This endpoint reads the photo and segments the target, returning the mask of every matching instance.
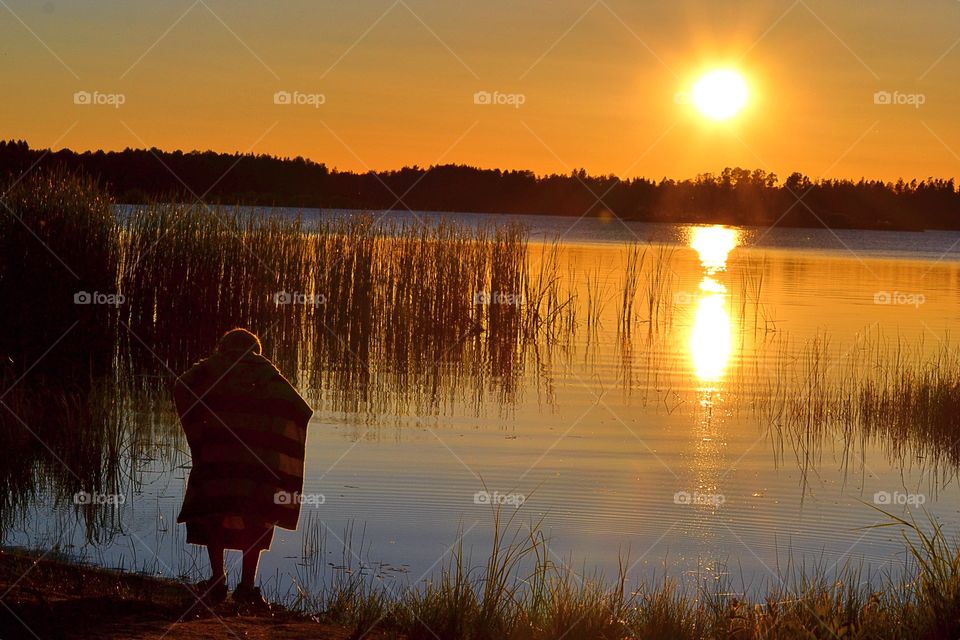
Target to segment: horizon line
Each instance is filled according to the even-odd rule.
[[[257,153],[250,151],[226,151],[193,149],[188,151],[180,148],[168,149],[157,146],[143,147],[127,146],[121,149],[91,148],[80,150],[66,146],[55,149],[50,146],[34,146],[24,138],[0,138],[0,144],[25,143],[30,150],[48,154],[66,151],[79,155],[86,153],[122,153],[128,151],[150,152],[154,150],[167,154],[180,153],[184,155],[209,153],[234,157],[264,157],[283,162],[292,162],[299,159],[336,173],[358,175],[387,173],[415,169],[426,171],[442,167],[456,167],[505,173],[529,173],[537,180],[553,177],[569,177],[583,170],[586,179],[612,179],[622,182],[644,180],[656,184],[666,181],[681,183],[705,176],[720,177],[724,169],[743,169],[752,172],[760,170],[777,178],[775,187],[782,186],[785,178],[796,173],[816,183],[825,181],[880,183],[884,185],[894,185],[901,181],[907,184],[914,182],[921,183],[928,180],[959,181],[960,176],[941,176],[929,175],[922,177],[915,176],[908,178],[901,175],[895,179],[869,178],[862,174],[858,177],[842,177],[828,178],[824,176],[813,177],[801,171],[795,170],[783,174],[758,167],[726,166],[719,171],[707,171],[681,178],[664,175],[658,178],[642,175],[624,177],[613,173],[595,174],[588,172],[585,167],[572,167],[566,173],[551,172],[541,173],[528,168],[514,168],[492,167],[463,163],[450,163],[422,165],[415,164],[386,169],[368,169],[362,170],[342,169],[304,155],[284,156],[268,153]]]

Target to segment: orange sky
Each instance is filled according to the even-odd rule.
[[[88,150],[146,146],[300,155],[343,169],[385,169],[447,162],[564,173],[575,167],[623,176],[686,177],[732,165],[765,168],[783,177],[796,169],[814,177],[956,177],[960,163],[960,130],[956,106],[960,101],[960,2],[870,2],[868,6],[850,2],[643,2],[622,0],[442,2],[414,0],[240,3],[221,0],[40,2],[0,1],[0,138],[26,139],[32,146]],[[749,81],[751,96],[747,109],[732,122],[712,123],[675,99],[701,71],[717,66],[738,67]],[[122,106],[74,104],[76,91],[122,94]],[[477,91],[521,94],[523,105],[473,103]],[[876,91],[922,96],[923,105],[874,103]],[[298,92],[303,104],[274,104],[276,91]],[[315,94],[323,94],[323,105],[309,104]]]

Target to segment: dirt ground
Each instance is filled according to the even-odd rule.
[[[0,551],[0,640],[24,639],[74,639],[85,638],[158,640],[162,638],[207,639],[315,639],[346,640],[352,637],[352,630],[275,607],[261,612],[240,609],[229,600],[212,610],[199,603],[184,586],[176,582],[71,564],[17,551]],[[365,637],[373,640],[382,640],[385,636],[372,634]]]

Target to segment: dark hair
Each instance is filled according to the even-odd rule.
[[[260,355],[262,351],[262,346],[258,337],[248,330],[241,328],[235,328],[224,333],[219,340],[217,346],[217,351],[222,352],[246,352]]]

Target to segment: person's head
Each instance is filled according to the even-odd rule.
[[[219,339],[216,350],[222,353],[249,353],[260,355],[262,351],[262,347],[259,339],[255,334],[245,329],[239,328],[235,328],[228,331]]]

